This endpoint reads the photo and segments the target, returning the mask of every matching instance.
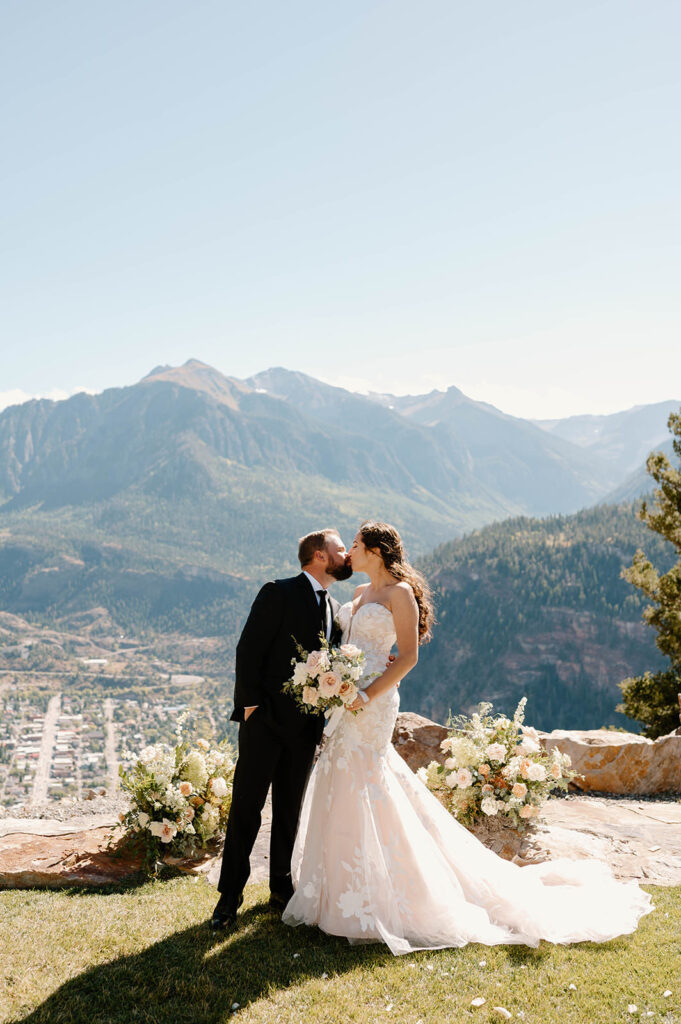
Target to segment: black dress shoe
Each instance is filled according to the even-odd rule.
[[[283,911],[292,895],[285,895],[273,892],[270,895],[268,903],[270,908],[279,912]]]
[[[221,899],[220,900],[214,910],[210,923],[211,930],[214,932],[226,930],[230,930],[235,926],[237,917],[237,910],[243,902],[243,895],[241,895],[238,901],[236,908]]]

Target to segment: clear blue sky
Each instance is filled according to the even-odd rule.
[[[2,352],[1,405],[29,395],[60,394],[133,382],[158,364],[198,358],[238,377],[280,364],[354,388],[416,393],[451,384],[517,415],[546,416],[609,411],[681,395],[680,222],[681,5],[678,1],[428,0],[271,2],[3,0],[0,10],[0,101],[2,109],[0,268]]]

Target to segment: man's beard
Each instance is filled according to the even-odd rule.
[[[345,560],[344,562],[337,566],[333,567],[327,567],[326,573],[337,581],[343,581],[348,579],[352,576],[353,572],[351,564]]]

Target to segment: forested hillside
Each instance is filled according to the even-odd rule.
[[[423,648],[418,666],[402,689],[402,706],[441,720],[451,711],[465,711],[481,700],[491,700],[498,710],[511,711],[522,694],[528,695],[527,720],[540,728],[592,728],[607,724],[635,726],[614,710],[621,697],[617,683],[627,676],[662,664],[652,630],[640,620],[643,603],[636,589],[619,577],[622,566],[630,563],[634,550],[641,545],[657,565],[666,566],[673,562],[673,551],[635,518],[633,504],[602,506],[572,515],[540,519],[518,518],[495,524],[438,548],[419,564],[434,587],[439,621],[431,644]]]

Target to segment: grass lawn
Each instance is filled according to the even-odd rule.
[[[236,931],[227,936],[213,937],[206,925],[216,899],[215,891],[202,880],[174,877],[114,891],[5,891],[0,894],[0,1021],[51,1024],[181,1024],[280,1022],[284,1024],[314,1021],[396,1024],[451,1024],[503,1020],[492,1008],[501,1005],[526,1024],[596,1024],[648,1020],[656,1024],[681,1024],[681,889],[652,888],[656,910],[644,918],[636,933],[601,945],[588,943],[567,947],[469,947],[395,958],[381,945],[352,946],[308,928],[289,929],[267,910],[267,887],[249,886]],[[481,1008],[470,1006],[478,995],[487,999]]]

